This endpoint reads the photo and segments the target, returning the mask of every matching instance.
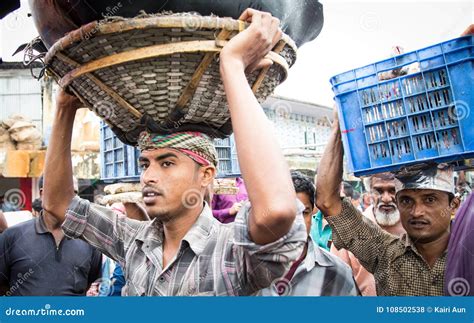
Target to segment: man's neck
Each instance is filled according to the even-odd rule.
[[[46,227],[50,233],[61,231],[62,233],[61,224],[55,217],[54,217],[49,214],[44,210],[43,209],[42,217]]]
[[[64,237],[64,234],[61,227],[61,223],[52,216],[47,213],[47,212],[43,210],[43,212],[41,216],[43,220],[48,231],[49,232],[53,235],[57,249],[59,246]]]
[[[199,208],[189,209],[186,213],[179,216],[163,223],[164,238],[163,247],[163,268],[167,267],[166,266],[176,254],[182,240],[197,220],[200,215],[202,211],[202,207]]]
[[[437,240],[426,243],[414,243],[418,251],[431,268],[433,267],[437,260],[443,253],[446,249],[448,245],[450,235],[448,231],[439,238]]]

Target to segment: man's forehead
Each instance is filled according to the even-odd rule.
[[[372,177],[371,182],[372,180],[372,187],[393,187],[394,189],[395,185],[395,180],[393,179],[385,179],[376,177]]]
[[[306,207],[311,207],[311,199],[309,195],[307,193],[303,192],[297,192],[297,197],[305,206]]]
[[[412,197],[421,197],[435,195],[439,196],[447,193],[441,191],[429,189],[407,189],[399,192],[399,197],[403,196]]]
[[[185,155],[178,151],[180,150],[169,148],[155,148],[157,149],[153,149],[145,150],[141,151],[140,158],[153,159],[168,155],[172,156],[173,155],[180,159],[181,155]]]

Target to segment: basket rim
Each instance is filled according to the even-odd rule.
[[[168,44],[157,45],[153,46],[140,48],[127,52],[115,54],[85,63],[75,68],[62,77],[57,83],[62,87],[66,87],[75,79],[83,75],[112,66],[131,61],[162,56],[177,52],[182,53],[196,52],[213,53],[220,52],[221,48],[215,44],[215,41],[192,41],[190,42],[183,42]],[[265,57],[284,68],[285,74],[284,80],[288,77],[289,66],[285,59],[272,51],[265,56]],[[63,55],[59,52],[57,55],[59,59],[64,61]],[[78,63],[74,62],[74,66]]]
[[[112,21],[108,19],[92,22],[70,32],[58,40],[49,50],[45,58],[46,68],[62,88],[68,87],[89,109],[94,110],[87,100],[72,87],[67,86],[75,79],[82,76],[87,77],[116,102],[119,108],[126,110],[146,125],[149,117],[138,110],[105,83],[93,74],[97,70],[131,61],[154,57],[165,56],[175,52],[199,52],[204,54],[199,66],[193,74],[193,78],[182,91],[171,114],[185,107],[193,96],[202,75],[212,61],[215,54],[220,52],[230,38],[251,24],[230,18],[222,18],[215,16],[207,16],[171,15],[167,14],[163,16],[151,16],[130,18],[114,17]],[[94,58],[86,63],[78,62],[68,56],[67,50],[76,45],[86,41],[97,42],[97,37],[127,32],[142,31],[148,29],[176,29],[186,35],[212,31],[215,39],[211,40],[196,40],[159,43],[150,46],[138,47],[99,58]],[[266,56],[282,69],[278,74],[283,75],[283,79],[287,79],[289,69],[296,59],[297,47],[288,35],[282,35],[282,38]],[[212,132],[211,137],[223,138],[231,133],[228,119],[224,124],[217,129],[212,128],[208,129],[200,123],[191,125],[193,129],[199,128],[202,133]],[[134,137],[138,128],[123,130],[105,120],[122,142],[132,145],[136,144]],[[262,68],[252,86],[252,92],[257,93],[270,68]],[[57,59],[73,69],[61,76],[55,72],[53,65]],[[279,52],[285,49],[292,56],[289,60]],[[174,131],[165,124],[163,132]],[[208,39],[212,37],[206,37],[202,37]]]
[[[204,29],[211,30],[218,30],[241,31],[250,25],[243,21],[230,18],[223,18],[215,16],[191,16],[163,15],[163,16],[124,18],[125,20],[108,22],[107,20],[94,21],[84,25],[77,29],[71,31],[55,42],[48,51],[45,57],[45,63],[48,64],[55,58],[56,54],[67,49],[78,42],[88,40],[99,36],[134,30],[140,30],[152,28],[182,28],[187,25],[193,27],[197,23],[199,27],[195,31]],[[296,44],[287,34],[283,33],[281,41],[284,41],[296,54],[297,50]]]

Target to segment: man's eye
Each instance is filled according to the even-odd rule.
[[[411,201],[407,198],[402,198],[400,201],[401,204],[404,205],[408,205],[410,202]]]
[[[434,197],[427,197],[426,199],[427,203],[432,203],[436,202],[436,198]]]
[[[172,165],[173,165],[173,163],[168,161],[166,161],[162,163],[162,167],[168,168],[169,167]]]
[[[139,163],[139,168],[143,170],[145,170],[148,166],[148,164],[142,163],[140,165]]]

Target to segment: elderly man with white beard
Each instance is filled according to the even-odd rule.
[[[395,195],[396,191],[395,186],[395,176],[391,173],[382,173],[373,175],[365,179],[364,183],[371,193],[373,197],[373,205],[365,210],[364,215],[376,223],[384,230],[394,235],[399,236],[405,232],[400,219],[400,214],[396,204]],[[360,263],[358,259],[349,251],[345,249],[338,250],[333,244],[330,251],[339,257],[347,263],[352,268],[353,276],[360,291],[363,296],[376,296],[375,281],[373,275],[366,270]]]
[[[364,215],[373,220],[382,228],[386,231],[397,236],[406,233],[400,221],[400,214],[396,204],[395,195],[396,195],[395,184],[395,176],[391,173],[382,173],[374,175],[369,178],[369,188],[374,200],[373,206],[369,207],[364,213]]]

